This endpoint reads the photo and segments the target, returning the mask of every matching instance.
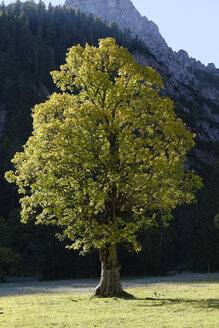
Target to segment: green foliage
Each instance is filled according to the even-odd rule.
[[[0,217],[0,237],[1,245],[8,247],[12,246],[11,245],[11,242],[13,234],[11,229],[7,221],[2,217]]]
[[[0,138],[0,155],[1,159],[0,166],[0,215],[5,218],[0,219],[0,244],[22,254],[27,250],[30,240],[34,240],[38,247],[43,249],[41,270],[46,277],[55,278],[54,274],[57,273],[59,278],[91,274],[96,274],[92,263],[98,260],[96,255],[78,259],[76,252],[69,252],[51,236],[58,231],[50,227],[33,228],[30,223],[25,226],[19,222],[20,218],[17,208],[19,207],[17,191],[15,185],[9,185],[4,179],[4,173],[12,167],[10,161],[16,152],[22,150],[22,146],[31,134],[32,126],[32,120],[30,114],[30,108],[46,99],[49,94],[55,90],[49,72],[58,68],[65,58],[66,49],[75,44],[84,44],[88,42],[97,46],[100,37],[113,36],[120,43],[134,51],[139,50],[148,52],[147,48],[139,39],[132,40],[128,31],[122,33],[115,24],[108,27],[99,19],[94,19],[91,15],[87,16],[70,8],[50,5],[47,9],[41,0],[37,5],[34,1],[18,2],[5,6],[3,2],[0,6],[0,110],[6,110],[6,121],[4,125],[3,134]],[[61,274],[61,267],[64,269]],[[53,254],[56,254],[55,260]]]
[[[10,274],[14,272],[21,259],[20,255],[12,251],[10,248],[0,247],[0,274],[4,273],[5,274]]]
[[[99,19],[95,19],[90,16],[86,16],[80,12],[76,12],[72,9],[59,6],[49,6],[47,10],[45,6],[41,1],[37,4],[31,0],[24,3],[18,2],[11,4],[6,8],[4,4],[0,5],[0,100],[0,110],[6,110],[7,114],[4,129],[4,135],[0,140],[0,154],[1,158],[0,171],[0,182],[1,186],[0,203],[0,214],[6,216],[11,209],[7,204],[11,203],[10,196],[10,190],[3,180],[4,172],[10,168],[10,158],[14,156],[15,152],[21,150],[21,146],[25,143],[31,133],[32,127],[32,122],[30,114],[30,108],[36,104],[42,102],[54,89],[49,72],[58,68],[60,64],[64,61],[66,49],[75,44],[88,42],[92,44],[97,44],[99,38],[109,36],[114,36],[119,44],[124,44],[125,46],[134,50],[139,49],[146,52],[146,48],[142,43],[136,39],[133,41],[128,33],[125,34],[119,31],[117,26],[108,27]]]
[[[201,192],[199,201],[201,206],[195,210],[194,225],[192,232],[191,259],[192,266],[197,270],[208,271],[213,272],[217,270],[219,263],[219,231],[215,224],[215,216],[217,219],[219,204],[219,162],[216,162],[214,168],[211,173],[209,179],[208,183],[206,183],[205,189]]]
[[[173,105],[170,99],[158,96],[158,90],[162,85],[161,78],[152,68],[139,66],[125,48],[117,46],[113,38],[100,39],[98,48],[92,47],[86,44],[85,48],[75,46],[69,49],[65,65],[60,66],[60,71],[54,71],[52,75],[55,82],[62,92],[53,94],[49,100],[33,108],[33,134],[24,147],[24,151],[15,155],[13,162],[16,168],[15,172],[11,171],[6,174],[7,180],[18,185],[20,193],[24,195],[21,200],[23,222],[34,216],[37,223],[52,224],[62,227],[64,236],[72,240],[72,247],[76,249],[83,247],[85,252],[92,247],[100,249],[109,244],[126,243],[132,244],[136,250],[140,250],[140,246],[136,240],[136,232],[150,225],[155,225],[158,219],[166,223],[171,217],[171,210],[182,203],[194,201],[194,191],[201,186],[201,181],[194,173],[183,169],[186,153],[194,144],[191,134],[173,112]]]
[[[219,213],[217,214],[216,214],[214,218],[214,222],[216,227],[219,228]]]

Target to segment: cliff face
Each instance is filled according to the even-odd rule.
[[[65,5],[79,10],[86,13],[91,14],[95,17],[100,17],[108,24],[111,22],[115,22],[121,30],[130,29],[133,37],[137,36],[144,41],[152,53],[156,55],[157,59],[163,63],[165,63],[169,66],[171,65],[170,69],[174,72],[179,79],[181,79],[183,74],[182,69],[179,69],[181,65],[184,68],[192,67],[198,69],[205,69],[212,72],[217,72],[213,63],[206,67],[198,61],[193,58],[189,58],[188,54],[182,50],[178,52],[173,52],[171,48],[167,44],[161,35],[157,26],[154,22],[148,20],[145,16],[143,18],[130,0],[66,0]]]
[[[176,109],[187,124],[197,135],[198,140],[202,143],[219,142],[219,69],[216,69],[214,64],[210,64],[206,67],[201,62],[189,57],[187,53],[183,50],[175,52],[169,47],[161,35],[157,26],[146,18],[141,16],[130,0],[66,0],[65,4],[95,17],[101,17],[106,23],[115,22],[121,30],[129,29],[133,37],[138,36],[138,38],[144,41],[152,56],[139,53],[134,53],[135,57],[139,64],[152,66],[160,73],[164,80],[165,86],[165,93],[173,99],[177,104]],[[205,145],[205,155],[203,155],[203,151],[199,149],[195,150],[198,158],[207,164],[216,159],[216,154]]]
[[[123,30],[126,28],[130,29],[133,37],[138,36],[143,40],[144,40],[150,50],[155,54],[162,56],[168,52],[168,47],[165,41],[160,34],[157,25],[151,21],[149,21],[146,17],[142,17],[133,4],[130,0],[66,0],[65,6],[70,6],[81,11],[81,12],[90,13],[95,17],[100,16],[104,22],[105,21],[107,25],[111,22],[116,22],[119,28]]]

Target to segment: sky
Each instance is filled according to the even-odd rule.
[[[134,5],[141,15],[146,17],[158,25],[161,34],[169,45],[175,52],[181,49],[186,50],[190,57],[196,58],[206,65],[209,63],[214,63],[218,69],[219,67],[219,0],[132,0]],[[43,0],[47,4],[51,1],[52,5],[64,4],[65,0]],[[11,0],[4,0],[5,4],[15,1]]]
[[[164,38],[169,46],[175,51],[182,49],[188,52],[189,56],[197,59],[206,65],[213,62],[219,69],[219,0],[131,0],[142,16],[146,16],[150,20],[157,24],[161,34]]]

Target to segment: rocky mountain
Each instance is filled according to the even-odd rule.
[[[176,111],[186,122],[189,127],[197,134],[197,142],[199,145],[195,148],[194,153],[196,160],[208,165],[212,163],[217,157],[218,150],[215,146],[219,141],[219,69],[212,63],[207,66],[193,58],[190,58],[186,51],[182,50],[175,52],[169,47],[163,37],[162,37],[156,24],[146,18],[141,16],[130,0],[66,0],[65,6],[70,6],[87,14],[91,14],[95,17],[99,17],[108,24],[111,22],[115,22],[121,30],[129,29],[133,38],[136,36],[144,42],[149,50],[148,54],[136,52],[134,55],[139,64],[152,66],[160,73],[164,80],[165,85],[165,89],[164,93],[171,97],[176,102]],[[212,148],[212,142],[214,147]]]

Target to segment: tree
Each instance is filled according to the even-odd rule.
[[[137,232],[160,222],[167,222],[171,217],[171,210],[181,203],[194,201],[194,191],[201,186],[200,178],[192,172],[184,170],[185,153],[194,145],[192,132],[187,131],[182,121],[174,114],[172,100],[158,95],[159,88],[163,86],[161,78],[152,68],[139,66],[125,48],[117,46],[114,38],[100,39],[98,48],[87,45],[83,48],[79,45],[69,49],[65,64],[60,67],[60,71],[52,72],[53,79],[62,92],[53,94],[46,102],[36,106],[33,110],[33,133],[24,147],[24,151],[16,154],[13,160],[15,171],[6,172],[7,181],[16,183],[22,196],[21,201],[23,223],[32,217],[37,223],[57,225],[63,229],[60,238],[67,237],[72,243],[69,247],[87,252],[91,248],[99,248],[101,265],[101,280],[95,291],[96,296],[122,296],[126,295],[121,286],[116,247],[118,243],[131,244],[137,252],[141,247],[137,240]]]
[[[6,275],[14,272],[16,267],[19,263],[21,260],[21,256],[17,253],[13,252],[10,248],[1,247],[0,245],[0,281],[3,281]]]

